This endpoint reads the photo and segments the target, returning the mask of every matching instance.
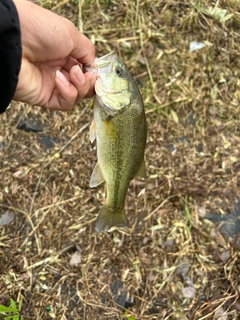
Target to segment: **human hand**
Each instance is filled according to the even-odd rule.
[[[95,50],[93,45],[90,40],[77,30],[70,21],[26,0],[14,0],[19,16],[21,29],[22,47],[22,63],[17,88],[13,99],[52,109],[65,110],[70,110],[76,104],[85,97],[90,97],[94,95],[94,85],[97,77],[91,72],[82,73],[81,64],[89,63],[95,59]]]

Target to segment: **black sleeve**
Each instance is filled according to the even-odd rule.
[[[21,40],[20,27],[18,15],[16,8],[12,0],[0,0],[0,113],[4,112],[8,106],[14,95],[18,81],[18,75],[20,70],[21,62],[22,49],[21,48]]]

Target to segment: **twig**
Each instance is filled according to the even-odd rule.
[[[146,217],[145,217],[143,221],[146,221],[148,219],[162,207],[168,200],[172,198],[177,196],[177,194],[173,194],[175,195],[172,195],[167,198],[153,211]]]

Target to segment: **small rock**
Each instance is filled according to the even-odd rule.
[[[223,215],[222,214],[212,213],[207,213],[205,217],[205,218],[209,220],[217,223],[220,224],[220,229],[222,233],[231,238],[235,236],[240,234],[240,201],[238,201],[236,206],[232,213],[230,214],[227,213]]]
[[[188,117],[188,120],[190,125],[194,125],[195,123],[195,119],[192,113],[190,113]]]
[[[169,246],[173,246],[175,242],[175,239],[170,239],[166,240],[163,244],[163,246],[164,248]]]
[[[24,120],[20,120],[17,126],[17,129],[26,131],[27,132],[39,132],[43,131],[43,129],[42,127],[39,123],[35,122],[32,121],[27,119],[22,119]]]
[[[0,218],[0,226],[3,226],[8,225],[13,221],[15,217],[15,213],[12,211],[8,210],[4,212]]]
[[[227,262],[231,256],[230,250],[225,250],[227,251],[222,252],[220,257],[223,262]]]
[[[183,278],[186,277],[187,274],[189,270],[190,266],[188,263],[184,263],[182,264],[177,268],[176,273],[177,275],[181,275]]]
[[[12,174],[12,177],[19,179],[23,178],[23,177],[25,173],[24,169],[20,169],[16,171]]]
[[[186,287],[184,287],[182,288],[182,292],[184,297],[187,298],[193,299],[195,297],[196,291],[194,287],[190,286]]]
[[[133,297],[128,294],[123,287],[123,283],[118,278],[111,283],[110,284],[110,290],[114,297],[114,299],[115,303],[116,303],[122,307],[127,308],[133,305]]]
[[[45,136],[41,138],[40,143],[46,147],[47,149],[51,149],[51,148],[55,147],[56,144],[60,143],[60,139],[56,138],[52,138],[47,136]]]
[[[69,263],[71,267],[76,267],[81,263],[82,259],[81,252],[77,251],[72,255],[70,262]]]
[[[204,43],[200,42],[198,42],[194,41],[190,43],[189,51],[191,52],[204,48],[206,45]]]
[[[197,212],[199,216],[199,217],[204,218],[206,214],[206,210],[205,207],[201,206],[197,207]]]

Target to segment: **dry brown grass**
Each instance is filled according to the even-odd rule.
[[[136,81],[143,95],[149,129],[146,157],[148,177],[146,183],[136,180],[132,182],[125,202],[130,224],[130,229],[121,229],[105,234],[96,234],[94,230],[94,220],[104,200],[103,186],[93,190],[89,188],[89,177],[96,161],[96,149],[90,144],[88,129],[93,115],[86,100],[69,113],[53,112],[15,102],[5,114],[1,115],[1,135],[5,145],[0,149],[1,213],[8,209],[17,213],[14,223],[0,229],[0,304],[8,305],[10,297],[16,300],[23,296],[23,319],[122,319],[126,320],[163,319],[215,319],[228,320],[237,319],[240,311],[240,272],[239,241],[224,236],[216,225],[204,218],[206,211],[229,215],[240,198],[240,106],[239,53],[240,5],[237,0],[219,1],[219,7],[228,11],[212,12],[217,1],[177,0],[162,1],[146,0],[126,1],[86,0],[78,3],[73,1],[41,1],[41,5],[51,8],[64,15],[78,25],[80,16],[82,22],[80,26],[95,44],[97,55],[102,55],[113,49],[122,57]],[[16,128],[19,117],[31,117],[40,123],[45,131],[37,133],[27,133]],[[47,149],[39,142],[45,136],[60,139],[55,148]],[[206,41],[207,47],[194,52],[189,52],[190,41]],[[76,251],[82,260],[77,267],[70,267],[70,259]],[[127,302],[125,310],[116,303]]]

